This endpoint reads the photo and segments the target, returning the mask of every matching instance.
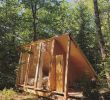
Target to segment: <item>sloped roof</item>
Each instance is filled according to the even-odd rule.
[[[73,69],[78,69],[74,71],[76,71],[81,70],[78,72],[83,72],[88,74],[91,78],[93,77],[97,77],[97,76],[92,66],[82,51],[79,47],[77,43],[75,41],[71,36],[72,35],[66,34],[53,38],[55,39],[59,42],[57,43],[61,43],[60,44],[66,53],[67,46],[66,45],[68,41],[69,38],[71,40],[70,53],[70,59],[71,61],[73,66],[71,66],[75,68]],[[76,73],[78,74],[77,71]]]

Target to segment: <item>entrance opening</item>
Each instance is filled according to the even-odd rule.
[[[51,43],[49,42],[42,42],[41,49],[41,54],[39,59],[40,61],[39,65],[38,78],[38,82],[35,84],[37,84],[37,88],[40,89],[49,90],[49,70],[51,59],[51,48],[50,50],[51,46]]]
[[[38,44],[33,44],[35,45],[31,45],[30,57],[29,61],[29,65],[27,69],[27,76],[26,74],[27,78],[26,81],[26,85],[33,86],[34,86],[35,77],[37,65],[39,57],[38,58],[39,55],[38,54],[40,49],[40,45]]]
[[[25,81],[25,78],[27,67],[29,63],[28,60],[29,62],[29,56],[30,58],[29,50],[30,52],[31,48],[30,46],[25,46],[22,51],[21,56],[20,54],[20,59],[19,64],[20,66],[18,74],[18,81],[17,79],[18,83],[19,84],[24,85]]]

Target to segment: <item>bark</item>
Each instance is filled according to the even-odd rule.
[[[95,16],[96,30],[97,32],[96,33],[99,44],[102,57],[102,59],[105,59],[106,56],[105,45],[104,39],[102,33],[101,29],[101,25],[99,15],[98,3],[97,0],[93,0],[94,4],[94,10]]]

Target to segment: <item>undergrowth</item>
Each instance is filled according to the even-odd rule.
[[[0,95],[0,100],[13,100],[13,99],[17,94],[12,88],[10,89],[5,89],[7,88],[3,89],[4,90],[0,91],[1,97]]]

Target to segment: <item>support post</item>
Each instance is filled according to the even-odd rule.
[[[17,76],[16,83],[17,85],[21,83],[20,81],[21,77],[21,69],[19,67],[17,71]],[[20,65],[22,58],[22,51],[20,54],[19,65]]]
[[[40,52],[39,65],[38,77],[38,81],[37,86],[40,90],[42,88],[42,84],[43,76],[43,66],[44,60],[43,62],[44,54],[45,50],[44,52],[43,49],[45,49],[45,45],[42,41],[42,46],[40,50],[41,50]]]
[[[28,76],[29,66],[30,54],[29,55],[27,61],[26,71],[24,83],[24,89],[27,84]],[[29,51],[31,50],[31,46],[30,44]]]
[[[34,83],[34,90],[37,86],[38,79],[39,67],[40,63],[41,53],[42,43],[40,43],[39,46],[38,58],[38,62],[36,67],[36,71]]]
[[[65,73],[65,77],[64,90],[64,100],[67,100],[68,98],[68,69],[69,65],[68,67],[69,63],[70,51],[71,42],[70,38],[68,38],[67,49],[66,60]]]
[[[54,89],[55,85],[55,79],[53,78],[53,74],[55,78],[55,74],[52,72],[56,70],[53,69],[53,58],[54,60],[53,56],[54,50],[54,46],[55,40],[53,38],[52,42],[51,47],[51,55],[50,53],[51,57],[51,61],[50,64],[49,68],[50,66],[49,71],[49,81],[48,79],[49,84],[47,85],[49,85],[49,89],[52,90]],[[54,81],[54,85],[53,83]]]

